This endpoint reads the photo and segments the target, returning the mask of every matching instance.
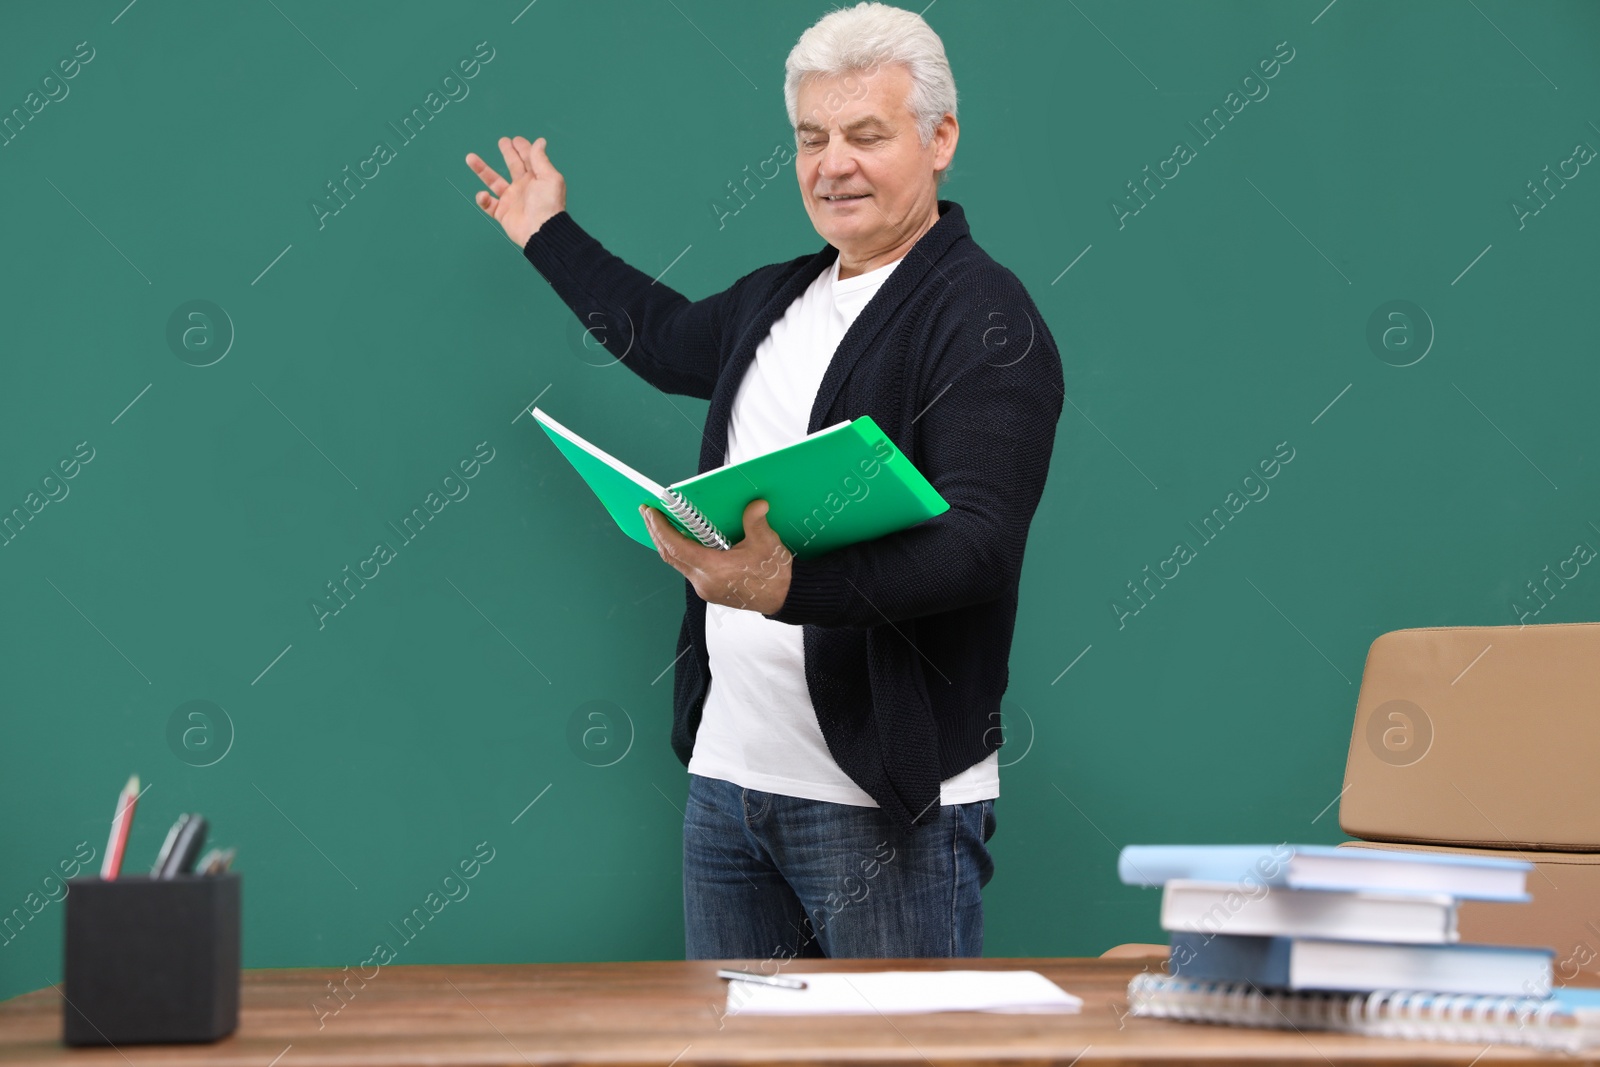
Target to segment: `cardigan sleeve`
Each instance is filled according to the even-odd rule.
[[[1018,581],[1029,524],[1042,494],[1064,398],[1060,357],[1034,306],[1018,287],[1000,300],[978,299],[929,366],[945,369],[920,390],[918,467],[951,506],[947,511],[907,529],[809,558],[792,560],[790,586],[783,606],[764,617],[786,623],[865,629],[999,598]],[[1019,356],[1031,326],[1032,347]]]
[[[529,239],[523,249],[524,257],[543,275],[563,301],[618,360],[661,391],[709,400],[718,377],[723,326],[739,282],[722,292],[694,302],[606,250],[564,210],[546,221]]]

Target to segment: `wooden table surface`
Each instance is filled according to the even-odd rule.
[[[782,973],[940,968],[1036,970],[1085,1001],[1081,1015],[945,1014],[787,1017],[727,1014],[727,983],[714,976],[719,965],[760,970],[760,961],[662,961],[607,963],[384,967],[336,1013],[320,1020],[312,1004],[341,973],[331,968],[245,970],[240,1025],[233,1036],[210,1045],[69,1049],[61,1044],[61,999],[56,988],[40,990],[0,1003],[0,1063],[213,1064],[243,1067],[362,1067],[375,1064],[654,1067],[771,1064],[890,1064],[922,1067],[1177,1063],[1460,1064],[1503,1062],[1582,1063],[1581,1059],[1508,1047],[1407,1042],[1327,1033],[1253,1030],[1126,1017],[1126,983],[1136,971],[1159,966],[1155,961],[1079,959],[845,960],[807,959],[786,962]]]

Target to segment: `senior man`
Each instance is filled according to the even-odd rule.
[[[722,292],[693,302],[611,254],[566,212],[565,184],[540,139],[500,138],[509,183],[473,153],[465,158],[487,187],[476,198],[582,321],[606,324],[605,347],[659,390],[709,400],[699,472],[778,448],[833,423],[869,414],[952,506],[909,529],[804,560],[793,559],[765,519],[766,501],[752,500],[744,512],[745,539],[726,551],[704,547],[644,508],[660,557],[686,577],[686,609],[677,644],[672,747],[690,774],[682,850],[687,958],[981,956],[983,887],[991,877],[1001,698],[1006,688],[1024,545],[1044,484],[1064,395],[1057,347],[1022,284],[973,241],[961,206],[936,196],[957,147],[956,91],[941,40],[918,15],[876,2],[830,12],[802,35],[786,60],[785,101],[796,139],[795,168],[802,205],[826,245],[818,252],[753,270]]]

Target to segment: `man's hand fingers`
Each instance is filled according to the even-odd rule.
[[[513,145],[531,176],[536,180],[543,177],[531,143],[527,138],[519,135],[513,138]]]
[[[498,142],[499,147],[506,164],[507,170],[511,177],[513,184],[527,173],[527,169],[521,156],[509,137],[501,137]]]
[[[533,167],[536,177],[545,178],[556,171],[546,152],[546,138],[541,137],[526,145],[526,153]]]
[[[502,195],[509,184],[476,153],[469,153],[466,157],[467,165],[474,171],[487,187],[490,193],[497,197]]]
[[[768,541],[775,544],[774,553],[780,553],[788,551],[777,533],[768,522],[770,503],[763,499],[758,499],[747,504],[742,517],[745,531],[745,540],[758,539],[764,546]]]
[[[770,506],[768,502],[762,499],[752,500],[747,504],[744,513],[745,524],[748,536],[749,527],[753,523],[757,523],[770,529],[770,525],[766,519]]]
[[[788,552],[766,522],[768,501],[758,500],[748,504],[743,513],[747,537],[726,552],[707,548],[677,530],[664,515],[652,514],[656,509],[641,504],[640,511],[646,522],[651,539],[662,559],[685,576],[703,601],[741,609],[762,611],[777,610],[786,595],[787,577],[779,587],[772,583],[781,576]],[[751,557],[766,554],[758,575]],[[769,553],[768,541],[775,545]]]
[[[653,513],[654,509],[646,505],[641,505],[640,510],[645,522],[648,532],[662,559],[669,563],[673,563],[669,551],[667,539],[671,532],[663,528],[665,524],[658,524],[657,518]]]

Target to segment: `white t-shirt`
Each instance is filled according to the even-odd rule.
[[[760,791],[869,808],[880,806],[845,774],[827,750],[805,680],[802,626],[771,621],[757,611],[707,603],[705,636],[712,675],[688,771]],[[822,378],[848,328],[900,261],[839,281],[837,257],[774,323],[741,382],[733,404],[724,464],[739,461],[803,439]],[[965,803],[998,797],[998,752],[941,783],[941,804]]]

